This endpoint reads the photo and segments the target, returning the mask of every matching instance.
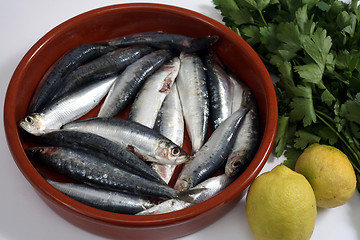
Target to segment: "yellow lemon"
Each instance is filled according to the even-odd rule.
[[[331,208],[345,204],[354,194],[356,187],[356,178],[354,170],[349,160],[345,154],[338,149],[332,146],[316,144],[313,144],[305,149],[298,159],[294,170],[304,175],[310,183],[314,191],[318,207]]]
[[[305,240],[310,239],[314,229],[317,213],[315,195],[309,183],[304,176],[292,170],[284,165],[280,164],[270,171],[262,174],[256,178],[250,187],[246,199],[246,211],[248,224],[256,239],[261,240]]]

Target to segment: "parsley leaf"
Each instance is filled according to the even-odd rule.
[[[319,143],[319,142],[321,138],[318,136],[310,132],[304,130],[300,130],[296,132],[295,133],[296,138],[294,140],[294,147],[302,149],[305,149],[307,146],[312,144],[313,143]]]
[[[293,98],[292,103],[291,101],[290,105],[292,109],[290,113],[291,121],[299,121],[303,120],[303,124],[305,127],[311,124],[312,122],[316,122],[316,116],[314,106],[313,104],[312,91],[309,85],[300,85],[295,88],[295,93],[297,96]]]
[[[360,82],[360,11],[359,0],[352,0],[349,4],[336,0],[214,0],[215,6],[221,11],[225,24],[245,39],[262,58],[269,71],[281,79],[273,84],[277,95],[279,112],[278,125],[275,148],[276,157],[284,154],[287,159],[285,163],[292,166],[299,155],[305,147],[314,142],[334,145],[347,154],[354,167],[358,181],[358,188],[360,192]]]
[[[294,148],[288,148],[284,154],[286,158],[286,159],[283,164],[293,170],[295,170],[295,166],[298,158],[301,154],[302,152],[302,150]]]
[[[305,82],[309,83],[320,84],[322,80],[323,73],[323,69],[318,65],[314,63],[308,63],[310,64],[296,66],[294,67],[294,71],[297,72],[304,81]]]
[[[357,93],[356,98],[353,100],[347,100],[341,107],[341,116],[342,116],[348,120],[354,122],[358,124],[360,124],[360,93]]]

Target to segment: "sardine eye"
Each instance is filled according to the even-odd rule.
[[[31,123],[33,122],[33,118],[29,116],[28,115],[25,119],[26,122]]]
[[[44,148],[33,148],[35,149],[31,149],[30,152],[34,154],[39,153],[40,153],[44,152]]]
[[[241,165],[241,162],[240,161],[237,161],[233,162],[232,166],[233,164],[233,167],[237,167]]]
[[[174,156],[176,156],[180,154],[180,149],[178,148],[174,148],[171,150],[171,154]]]

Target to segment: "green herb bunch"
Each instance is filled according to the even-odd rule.
[[[356,172],[359,190],[360,188],[360,77],[360,8],[357,0],[350,3],[332,0],[213,0],[216,8],[220,10],[225,24],[239,35],[253,47],[271,73],[280,79],[274,83],[277,92],[279,115],[278,129],[275,146],[275,152],[278,157],[285,152],[286,159],[285,164],[292,168],[304,148],[313,143],[329,144],[341,149],[349,158]]]

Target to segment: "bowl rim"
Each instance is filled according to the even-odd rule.
[[[237,197],[247,188],[260,172],[267,160],[272,150],[275,139],[277,127],[277,104],[275,90],[270,76],[265,66],[253,49],[239,36],[223,24],[216,20],[194,11],[187,9],[171,5],[152,3],[128,3],[122,4],[111,5],[90,10],[73,17],[58,25],[47,33],[31,47],[22,59],[14,72],[8,87],[4,104],[4,119],[5,133],[10,151],[17,165],[25,177],[35,189],[48,197],[51,201],[64,208],[70,209],[78,214],[89,217],[94,220],[107,222],[111,224],[142,227],[152,227],[157,225],[170,224],[190,219],[203,214],[209,209],[215,208],[232,200]],[[263,76],[268,79],[263,86],[269,96],[266,105],[270,108],[267,112],[267,124],[265,124],[264,134],[257,153],[255,157],[256,161],[252,161],[245,171],[248,175],[246,178],[243,174],[236,179],[233,183],[220,193],[206,201],[178,211],[163,214],[153,215],[130,215],[114,213],[96,209],[76,201],[57,190],[46,181],[30,162],[25,153],[19,135],[19,131],[15,117],[11,112],[16,95],[11,89],[22,83],[20,81],[23,77],[24,71],[39,49],[44,47],[52,38],[55,38],[74,24],[96,17],[114,12],[126,10],[145,10],[145,9],[175,14],[193,18],[206,23],[217,29],[233,39],[250,53],[251,60],[255,62],[256,66]]]

